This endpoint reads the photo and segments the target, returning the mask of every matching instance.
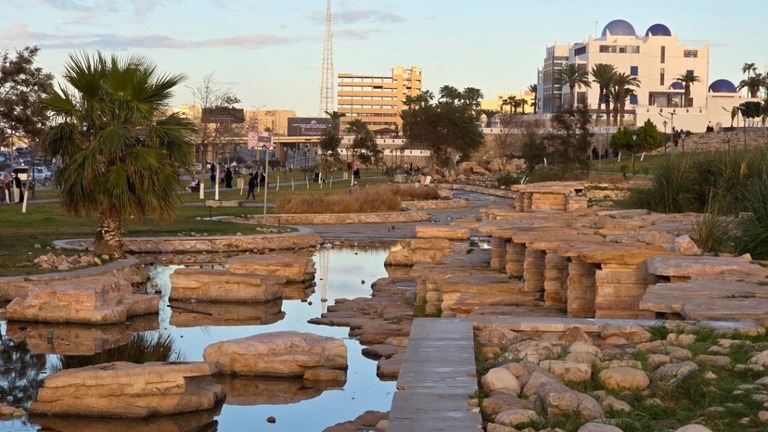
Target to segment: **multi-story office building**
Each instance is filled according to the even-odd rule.
[[[405,68],[399,66],[392,69],[391,76],[361,75],[342,73],[338,75],[338,112],[346,114],[342,119],[342,130],[351,120],[358,119],[363,120],[373,132],[402,131],[402,121],[399,115],[404,107],[404,99],[408,96],[416,96],[422,92],[422,69],[418,67]]]
[[[287,134],[288,118],[296,116],[296,110],[274,110],[254,109],[245,111],[246,121],[250,129],[270,132],[274,135],[281,136]]]

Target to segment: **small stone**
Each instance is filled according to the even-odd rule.
[[[268,416],[266,420],[267,422],[272,424],[276,423],[276,418],[273,416]]]
[[[34,248],[39,249],[41,248],[41,245],[39,244],[34,244]]]
[[[768,411],[760,411],[758,414],[758,419],[762,422],[768,422]]]

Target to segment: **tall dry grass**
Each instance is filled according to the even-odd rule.
[[[370,213],[400,211],[402,206],[401,200],[392,188],[376,186],[362,189],[357,193],[346,195],[332,195],[328,196],[316,195],[306,195],[287,197],[279,199],[276,204],[276,213],[283,214],[331,214],[354,213]]]
[[[403,201],[412,200],[436,200],[441,199],[440,195],[437,189],[429,186],[420,186],[416,187],[415,185],[399,186],[377,186],[383,190],[389,189]]]

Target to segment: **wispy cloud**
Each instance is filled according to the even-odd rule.
[[[104,33],[86,33],[62,35],[29,31],[25,26],[15,26],[0,37],[5,39],[36,44],[45,49],[98,49],[111,50],[164,48],[165,49],[188,49],[234,47],[246,49],[258,49],[270,46],[291,44],[302,40],[303,38],[256,34],[194,40],[186,40],[160,34],[132,36]]]
[[[403,16],[393,13],[386,9],[380,8],[363,8],[352,6],[347,3],[342,3],[339,8],[332,10],[334,28],[338,24],[353,24],[366,22],[373,23],[387,23],[389,24],[406,22],[406,20]],[[325,18],[325,9],[315,11],[310,17],[313,21],[320,22],[324,22]]]
[[[369,28],[367,29],[348,29],[334,30],[334,37],[338,37],[344,39],[363,40],[371,38],[374,34],[378,34],[385,33],[385,30],[377,28]]]

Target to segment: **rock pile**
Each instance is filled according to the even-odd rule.
[[[90,253],[81,253],[73,255],[57,255],[51,252],[40,256],[33,261],[40,269],[55,269],[61,271],[66,271],[77,268],[97,266],[109,261],[110,257],[106,255],[99,257]]]
[[[688,430],[676,420],[678,389],[691,384],[705,386],[711,400],[729,402],[724,405],[702,406],[694,418],[700,431],[709,431],[705,424],[716,430],[732,430],[737,423],[741,430],[761,430],[767,426],[768,412],[768,378],[763,377],[768,369],[768,346],[761,344],[750,345],[735,339],[746,335],[716,331],[680,322],[668,322],[663,326],[654,327],[603,325],[594,336],[575,326],[564,332],[531,332],[513,331],[510,326],[502,324],[479,324],[474,328],[480,356],[492,367],[479,379],[486,396],[478,403],[486,418],[490,418],[487,431],[511,431],[555,421],[580,419],[581,431],[621,431],[622,419],[651,418],[643,413],[650,410],[656,413],[643,430]],[[658,412],[665,412],[670,418],[658,418]],[[726,419],[725,410],[737,418]],[[761,404],[763,410],[752,407]]]

